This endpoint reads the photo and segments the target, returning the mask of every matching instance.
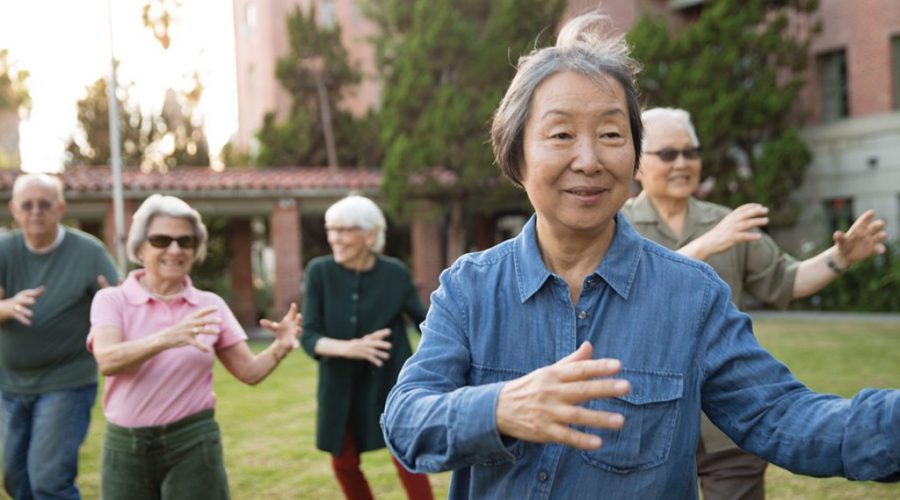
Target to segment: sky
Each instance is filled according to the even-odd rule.
[[[86,88],[101,77],[108,77],[111,64],[109,9],[108,0],[0,0],[0,48],[9,49],[9,59],[13,66],[30,72],[27,86],[33,100],[30,115],[20,124],[20,147],[23,171],[59,171],[62,167],[64,147],[77,127],[76,102],[86,94]],[[237,95],[235,77],[232,1],[222,0],[182,0],[172,32],[170,48],[166,52],[141,21],[141,9],[148,0],[110,0],[112,15],[112,42],[115,57],[120,60],[119,84],[131,84],[131,94],[145,111],[160,110],[166,88],[189,89],[188,77],[197,71],[205,89],[200,106],[212,154],[216,154],[237,128]]]

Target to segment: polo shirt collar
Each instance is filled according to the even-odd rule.
[[[142,269],[137,269],[129,273],[127,278],[120,287],[124,294],[127,301],[133,305],[141,305],[153,300],[158,300],[151,295],[138,281],[146,274],[146,270]],[[199,291],[193,287],[190,277],[186,275],[185,280],[185,287],[177,299],[182,299],[194,306],[199,305]]]

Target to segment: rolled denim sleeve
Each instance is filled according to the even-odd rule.
[[[442,273],[440,288],[432,294],[430,307],[422,329],[422,340],[416,353],[407,361],[399,375],[398,381],[388,397],[382,420],[385,441],[390,450],[405,467],[414,472],[435,472],[455,469],[490,460],[512,460],[513,456],[502,441],[496,427],[496,407],[502,382],[473,386],[467,385],[471,359],[466,333],[466,309],[460,306],[461,294],[455,293],[457,285],[453,268]]]
[[[815,476],[843,476],[849,479],[892,481],[900,480],[900,391],[865,389],[850,400],[834,395],[815,393],[796,380],[792,373],[759,345],[753,334],[749,317],[737,310],[728,299],[727,287],[716,279],[707,290],[708,314],[701,326],[698,363],[703,367],[702,401],[704,410],[711,420],[742,448],[793,472]]]

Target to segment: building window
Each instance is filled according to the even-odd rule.
[[[334,0],[322,0],[320,4],[320,25],[325,28],[333,28],[336,22],[335,15],[335,9]]]
[[[852,198],[846,197],[836,197],[838,198],[828,199],[823,202],[829,229],[829,237],[835,230],[847,231],[850,227],[855,219],[854,214],[854,202]]]
[[[244,34],[251,34],[255,31],[257,24],[258,20],[257,15],[257,10],[255,5],[252,1],[247,3],[244,7],[244,17],[243,30]]]
[[[848,96],[846,62],[846,54],[845,49],[818,55],[817,59],[818,77],[821,96],[821,121],[834,121],[848,116]]]
[[[900,35],[896,35],[891,38],[892,61],[893,89],[894,109],[900,109]]]

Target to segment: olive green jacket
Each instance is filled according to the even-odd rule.
[[[345,430],[351,428],[357,450],[361,452],[385,447],[379,421],[388,393],[396,382],[399,371],[412,352],[406,333],[405,313],[417,326],[424,320],[426,313],[407,269],[399,260],[378,255],[375,265],[369,271],[357,272],[338,265],[330,255],[313,259],[306,268],[303,307],[303,333],[301,342],[305,351],[319,362],[317,425],[316,444],[319,449],[335,454],[340,452]],[[389,359],[379,368],[366,361],[317,356],[314,351],[316,343],[322,336],[343,340],[358,338],[382,328],[391,328],[389,339],[392,345]]]
[[[732,302],[739,306],[745,291],[757,299],[774,307],[785,308],[792,299],[794,283],[799,262],[779,248],[769,236],[763,233],[759,240],[737,244],[724,252],[708,257],[706,261],[730,287],[732,294]],[[670,249],[677,250],[715,227],[732,209],[690,197],[683,233],[677,238],[662,220],[646,193],[642,193],[627,202],[621,211],[641,235]],[[701,429],[701,433],[707,452],[714,452],[737,447],[707,419],[704,414]]]

